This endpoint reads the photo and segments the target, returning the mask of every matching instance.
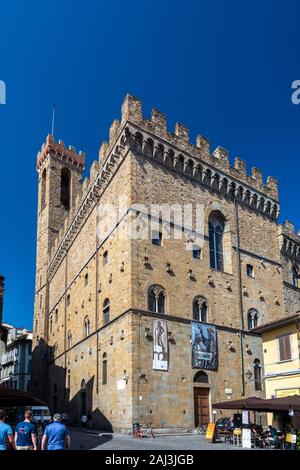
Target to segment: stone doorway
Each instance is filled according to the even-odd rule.
[[[195,421],[195,427],[196,427],[208,424],[210,420],[209,403],[209,388],[194,387],[194,399]]]

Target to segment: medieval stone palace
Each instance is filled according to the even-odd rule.
[[[264,396],[263,348],[260,335],[252,330],[259,325],[293,314],[300,310],[299,266],[300,262],[300,236],[296,234],[292,223],[278,224],[279,206],[277,181],[270,176],[264,183],[261,171],[255,167],[248,176],[244,161],[237,157],[231,167],[226,149],[219,147],[211,152],[208,140],[198,135],[195,145],[190,142],[188,128],[176,123],[174,134],[167,129],[166,116],[154,108],[150,119],[143,117],[141,101],[128,95],[123,102],[121,121],[113,121],[109,134],[109,143],[103,142],[98,159],[92,165],[89,178],[82,179],[86,156],[49,135],[38,156],[38,217],[32,391],[46,399],[52,412],[68,412],[71,422],[78,422],[82,414],[90,414],[95,426],[124,430],[131,428],[133,423],[151,423],[154,428],[191,428],[212,419],[212,403],[242,396]]]

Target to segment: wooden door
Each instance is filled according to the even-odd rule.
[[[210,420],[209,407],[209,388],[206,388],[194,387],[194,399],[195,421],[195,425],[196,427],[200,425],[208,424]]]

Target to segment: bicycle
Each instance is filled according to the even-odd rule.
[[[207,425],[199,425],[197,431],[198,434],[201,435],[205,435],[207,431]]]
[[[155,435],[151,424],[147,425],[140,425],[140,426],[139,430],[135,432],[135,437],[137,438],[141,438],[148,437],[148,435],[151,435],[153,439],[154,437],[155,439]]]

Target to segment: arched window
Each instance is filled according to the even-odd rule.
[[[213,212],[209,218],[209,238],[210,260],[210,266],[214,269],[216,269],[224,271],[224,257],[223,236],[224,232],[225,220],[221,213]]]
[[[84,277],[84,286],[87,286],[88,284],[88,273],[86,273]]]
[[[297,266],[293,266],[292,271],[292,282],[293,286],[298,287],[299,287],[298,283],[299,277],[299,271]]]
[[[41,195],[41,210],[43,210],[45,208],[46,204],[46,168],[44,168],[42,175]]]
[[[103,265],[106,265],[108,262],[108,251],[105,251],[103,254]]]
[[[250,330],[258,326],[259,312],[255,309],[253,308],[248,311],[248,329]]]
[[[70,331],[68,333],[68,338],[67,336],[68,342],[68,348],[70,349],[72,346],[72,335]]]
[[[261,369],[260,359],[255,359],[254,362],[254,379],[255,389],[256,391],[260,391],[262,390],[262,386]]]
[[[193,381],[193,382],[202,383],[209,383],[208,375],[203,371],[198,371],[195,375]]]
[[[103,318],[104,324],[108,323],[110,320],[110,302],[108,298],[104,300],[103,307]]]
[[[207,322],[207,313],[208,307],[207,300],[202,297],[198,297],[194,299],[193,304],[193,320],[200,322]]]
[[[67,303],[66,301],[68,307],[70,304],[70,294],[68,294],[67,297]]]
[[[164,289],[160,286],[153,286],[149,289],[148,294],[148,309],[153,312],[160,313],[164,314],[165,312],[166,297]]]
[[[90,322],[88,317],[85,317],[84,322],[84,333],[85,337],[89,336],[90,334]]]
[[[107,375],[108,371],[107,366],[107,354],[105,353],[103,353],[102,366],[102,383],[103,385],[107,384]]]
[[[70,176],[70,172],[67,168],[63,168],[61,171],[61,202],[65,209],[69,210],[70,206],[70,182],[71,178]]]

